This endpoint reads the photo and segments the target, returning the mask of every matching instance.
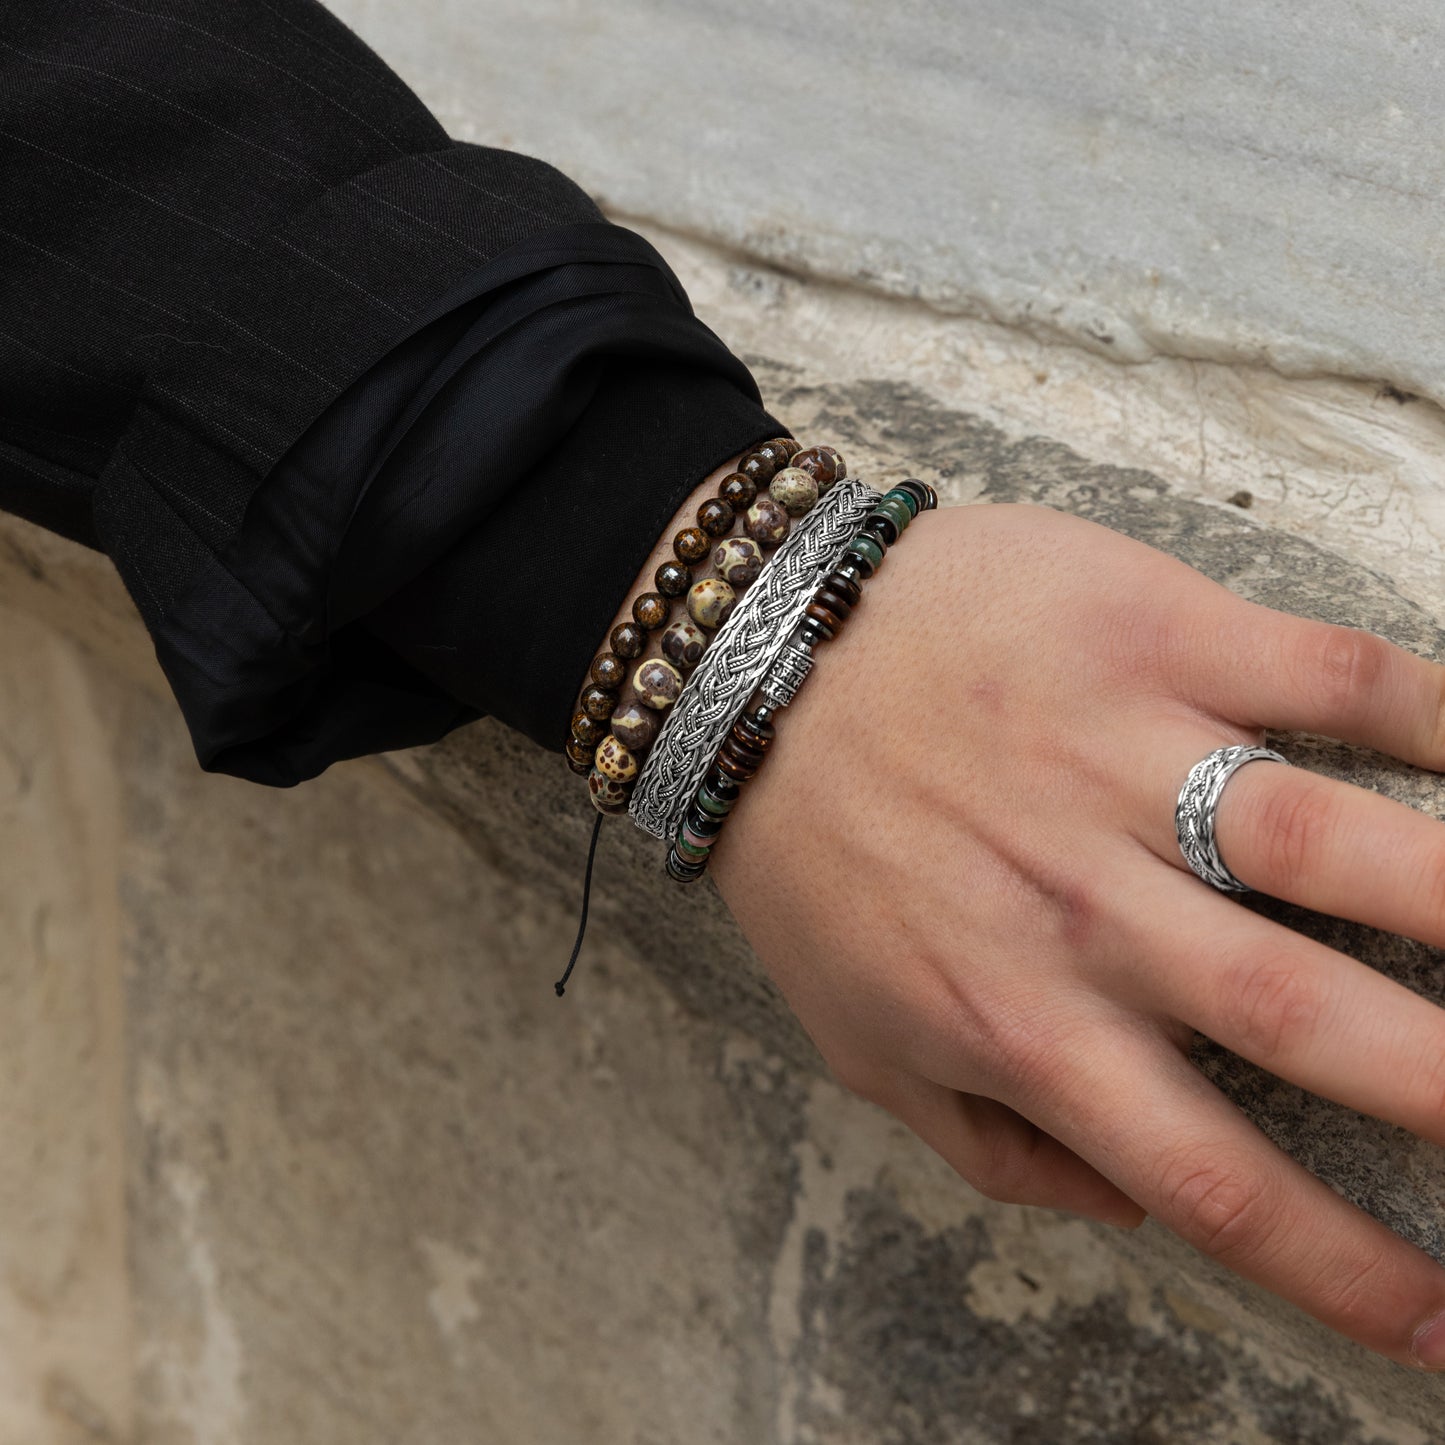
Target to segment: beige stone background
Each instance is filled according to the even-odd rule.
[[[1422,1445],[1445,1437],[1445,1385],[1378,1360],[1196,1256],[1151,1222],[1135,1234],[980,1199],[898,1124],[830,1083],[711,891],[668,884],[651,838],[604,829],[584,960],[564,1002],[550,988],[571,944],[591,811],[557,758],[485,721],[432,748],[346,764],[289,793],[201,774],[134,611],[106,562],[21,523],[0,518],[0,1445],[575,1445],[1069,1445],[1073,1443]],[[1439,19],[1418,6],[1253,7],[1072,4],[878,7],[511,3],[337,1],[335,8],[414,84],[455,133],[550,158],[660,247],[708,322],[753,365],[770,405],[802,434],[833,437],[869,478],[928,475],[949,503],[1020,499],[1076,511],[1161,547],[1267,605],[1369,627],[1425,655],[1445,657],[1439,336]],[[1201,1040],[1196,1061],[1276,1140],[1340,1190],[1442,1260],[1442,1150],[1274,1080]],[[1257,899],[1272,913],[1443,1001],[1438,952]],[[1315,737],[1274,739],[1294,759],[1441,813],[1441,779]]]

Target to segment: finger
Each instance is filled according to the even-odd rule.
[[[1197,1249],[1356,1342],[1404,1364],[1416,1364],[1410,1348],[1417,1329],[1445,1308],[1445,1272],[1426,1254],[1347,1201],[1274,1145],[1165,1037],[1121,1022],[1093,1038],[1075,1035],[1053,1079],[1017,1103],[1026,1116],[1074,1150],[1166,1226]]]
[[[1399,934],[1436,946],[1445,946],[1445,830],[1440,820],[1364,787],[1329,778],[1303,768],[1258,759],[1238,768],[1227,780],[1214,814],[1215,841],[1226,867],[1249,888],[1311,909]],[[1173,745],[1135,772],[1134,787],[1141,799],[1134,832],[1156,855],[1192,876],[1179,845],[1173,814],[1178,795],[1193,764],[1222,743],[1200,732],[1196,741]]]
[[[978,1192],[995,1201],[1072,1211],[1124,1229],[1142,1224],[1145,1212],[1087,1162],[1002,1103],[982,1096],[964,1093],[913,1075],[884,1104]]]
[[[1234,597],[1227,605],[1206,614],[1197,629],[1191,629],[1186,691],[1196,706],[1243,724],[1280,730],[1304,730],[1375,749],[1433,771],[1445,768],[1445,668],[1365,630],[1299,617]]]
[[[1096,966],[1109,971],[1108,989],[1121,1003],[1153,1016],[1177,1019],[1266,1070],[1315,1094],[1398,1125],[1432,1142],[1445,1144],[1445,1010],[1356,959],[1234,903],[1192,876],[1161,873],[1148,890],[1149,906],[1120,897],[1123,939],[1109,960]]]

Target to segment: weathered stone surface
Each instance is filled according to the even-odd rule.
[[[1445,40],[1445,14],[1425,0],[1370,6],[1327,0],[1304,6],[1179,5],[1160,0],[1075,0],[1067,5],[985,0],[839,8],[822,1],[660,4],[631,0],[580,10],[564,0],[513,0],[478,13],[470,0],[431,0],[405,8],[382,0],[330,0],[442,116],[452,134],[552,160],[613,209],[732,245],[795,272],[825,275],[1067,338],[1123,361],[1179,356],[1268,365],[1293,375],[1354,375],[1445,400],[1445,338],[1435,320],[1442,313],[1445,156],[1437,142],[1445,112],[1436,64]]]
[[[109,1438],[173,1444],[481,1438],[551,1441],[924,1442],[1427,1442],[1445,1402],[1441,1384],[1379,1361],[1197,1256],[1152,1222],[1134,1234],[981,1200],[895,1121],[835,1088],[708,885],[679,891],[662,876],[660,844],[622,823],[604,823],[585,951],[564,1002],[550,990],[570,948],[592,809],[559,759],[487,721],[428,749],[343,766],[291,793],[201,775],[131,613],[99,558],[0,519],[1,728],[16,777],[88,768],[98,781],[36,794],[22,820],[55,861],[0,871],[0,918],[18,917],[86,829],[110,830],[66,916],[95,939],[72,950],[82,995],[105,988],[108,947],[124,960],[125,1027],[34,1014],[39,977],[13,946],[0,961],[0,1015],[37,1017],[23,1048],[30,1099],[45,1096],[47,1029],[98,1030],[96,1048],[129,1060],[123,1093],[103,1071],[83,1075],[77,1115],[125,1117],[128,1221],[107,1178],[73,1153],[38,1155],[33,1182],[0,1194],[0,1238],[22,1240],[35,1190],[130,1236],[126,1270],[102,1249],[93,1269],[111,1293],[97,1336],[66,1335],[14,1390],[35,1402],[17,1445]],[[1024,500],[1076,511],[1168,550],[1257,601],[1366,626],[1438,656],[1442,630],[1381,571],[1142,472],[1093,463],[1055,442],[1008,433],[893,379],[826,385],[798,365],[753,359],[766,396],[804,435],[833,439],[870,479],[935,476],[950,502]],[[1445,1255],[1435,1211],[1445,1173],[1440,1149],[1289,1087],[1201,1040],[1197,1062],[1280,1145],[1438,1258]],[[1439,953],[1255,897],[1246,900],[1440,1000]],[[1294,758],[1439,812],[1441,779],[1319,738],[1272,738]],[[0,1112],[0,1148],[43,1132],[57,1121],[32,1106]],[[33,1306],[13,1270],[0,1289],[0,1330],[19,1334]],[[48,690],[29,681],[41,653],[78,682]],[[119,921],[106,916],[107,868],[119,883]],[[668,941],[684,933],[700,942],[683,961]]]

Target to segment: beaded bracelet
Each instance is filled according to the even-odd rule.
[[[847,468],[832,447],[803,448],[793,437],[779,437],[755,447],[719,483],[717,495],[699,505],[695,524],[682,528],[673,539],[674,558],[658,566],[652,590],[633,601],[633,621],[617,625],[609,636],[610,648],[595,658],[575,712],[565,750],[570,769],[588,778],[589,795],[600,812],[625,813],[642,757],[658,733],[661,717],[682,691],[685,672],[695,665],[711,639],[710,630],[719,627],[765,564],[765,552],[785,540],[796,517],[804,515]],[[691,568],[710,554],[719,576],[693,581]],[[669,624],[672,600],[686,596],[686,614]],[[661,630],[661,654],[645,656],[650,634]],[[623,706],[620,695],[631,663],[632,698]],[[740,514],[746,537],[728,536]]]
[[[937,494],[930,485],[910,477],[882,496],[844,551],[842,563],[829,572],[815,592],[794,635],[788,639],[754,696],[762,698],[737,717],[688,807],[667,855],[666,873],[678,883],[694,882],[706,869],[711,850],[746,781],[755,776],[776,736],[771,718],[791,702],[812,668],[814,648],[837,635],[862,597],[862,584],[876,572],[887,552],[921,510],[937,508]]]

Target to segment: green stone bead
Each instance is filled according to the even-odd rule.
[[[886,495],[872,510],[876,513],[884,514],[893,520],[900,536],[912,519],[914,515],[904,502],[891,496]]]
[[[861,558],[869,564],[870,574],[882,565],[884,550],[880,543],[871,536],[863,535],[857,537],[847,545],[845,553]]]
[[[919,503],[917,498],[911,491],[899,488],[894,488],[885,493],[884,500],[896,499],[902,500],[909,510],[911,516],[916,517],[919,509]]]
[[[698,807],[703,811],[714,816],[721,817],[726,816],[733,806],[731,801],[718,798],[704,787],[700,788],[695,800]]]
[[[705,848],[699,848],[680,837],[674,840],[673,847],[682,857],[695,861],[703,861],[709,859],[709,850]]]

